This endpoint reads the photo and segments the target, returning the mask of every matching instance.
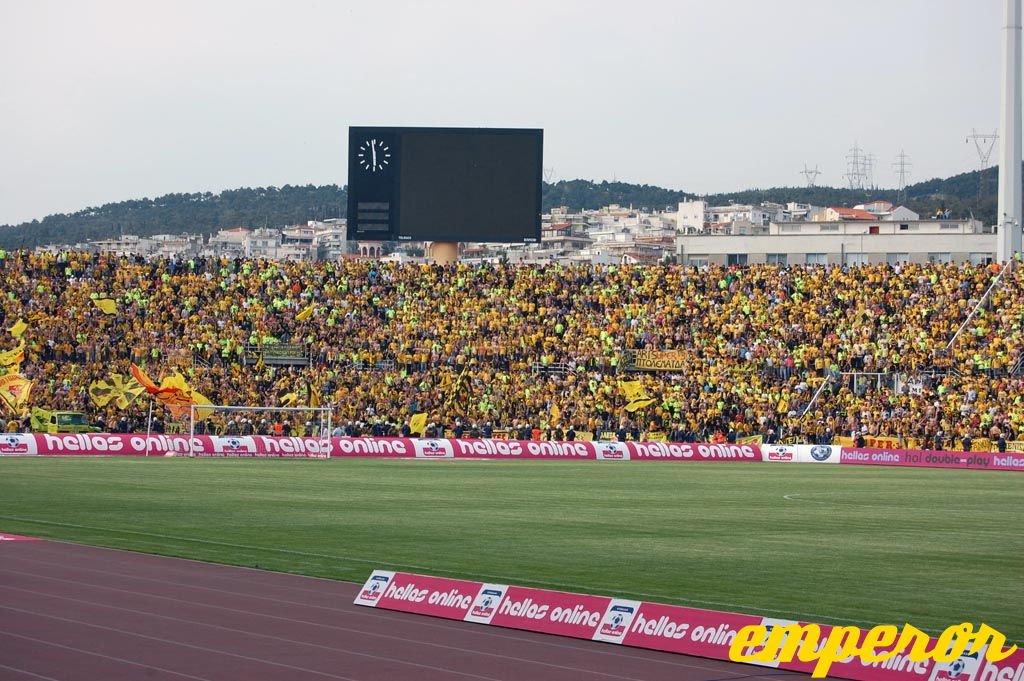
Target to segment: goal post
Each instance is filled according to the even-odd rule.
[[[231,415],[238,413],[282,413],[289,417],[301,413],[315,415],[315,420],[307,418],[307,423],[313,423],[314,433],[303,433],[308,437],[317,437],[320,441],[320,451],[328,452],[332,427],[333,404],[321,407],[274,407],[223,405],[205,405],[191,404],[189,408],[189,439],[188,454],[190,458],[194,457],[194,447],[197,420],[202,421],[213,418],[219,412]],[[253,432],[245,433],[243,427],[238,427],[236,432],[224,432],[223,435],[254,435],[273,436],[273,433],[258,433],[253,426]]]

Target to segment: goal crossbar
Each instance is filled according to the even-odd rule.
[[[207,405],[191,404],[189,408],[189,458],[194,457],[194,447],[196,412],[202,410],[232,412],[279,412],[292,413],[296,412],[326,414],[326,419],[320,418],[320,425],[325,424],[325,428],[321,431],[320,438],[329,441],[332,426],[333,404],[322,407],[261,407],[226,405]]]

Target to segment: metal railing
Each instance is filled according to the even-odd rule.
[[[1014,268],[1015,260],[1011,259],[1002,269],[999,274],[986,291],[967,317],[961,324],[945,347],[944,352],[948,353],[958,338],[982,307],[986,305],[990,299],[991,295],[1002,282],[1004,276]]]
[[[534,362],[531,367],[531,371],[534,375],[542,373],[571,373],[572,369],[568,363],[555,363],[545,364],[538,362]]]
[[[831,382],[833,380],[833,376],[830,372],[825,378],[806,406],[801,415],[801,418],[807,415],[822,393]]]
[[[1019,375],[1024,372],[1024,353],[1021,356],[1012,368],[1010,369],[1009,374],[1011,376],[1015,376]]]

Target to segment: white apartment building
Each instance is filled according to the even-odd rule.
[[[124,257],[138,257],[153,258],[197,255],[201,249],[203,240],[202,235],[186,234],[174,235],[162,234],[145,237],[128,234],[114,239],[98,240],[76,245],[72,247],[63,246],[49,246],[44,249],[53,252],[72,250],[89,252],[108,253]]]
[[[786,219],[785,208],[778,204],[763,204],[759,206],[740,204],[733,204],[726,206],[711,206],[704,200],[682,202],[678,203],[677,221],[680,231],[691,233],[707,230],[714,231],[724,231],[730,227],[737,225],[757,227],[766,227],[773,221]]]
[[[985,228],[979,220],[883,219],[869,215],[869,219],[837,219],[771,223],[765,232],[754,234],[724,232],[680,235],[676,240],[676,257],[680,263],[699,266],[710,263],[733,265],[767,263],[771,264],[808,265],[919,262],[982,262],[995,257],[997,240],[994,230]],[[841,209],[837,214],[850,210],[868,214],[862,209]]]
[[[586,234],[584,226],[581,222],[564,222],[545,225],[542,225],[541,244],[541,249],[554,249],[568,251],[576,251],[587,247],[593,243],[593,239]]]
[[[221,230],[215,235],[211,236],[204,253],[215,256],[242,257],[246,255],[246,244],[252,231],[244,227],[237,227],[231,229]]]

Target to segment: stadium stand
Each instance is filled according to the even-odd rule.
[[[759,435],[767,441],[831,442],[841,437],[893,438],[931,448],[960,443],[968,434],[976,441],[1024,437],[1021,365],[1024,277],[1020,267],[1008,275],[946,353],[945,347],[999,273],[999,265],[937,264],[796,267],[568,266],[520,267],[501,265],[439,267],[366,261],[304,263],[214,259],[144,261],[107,255],[10,253],[0,263],[0,322],[6,328],[23,318],[28,325],[22,374],[36,382],[31,403],[50,409],[82,410],[111,430],[145,428],[143,399],[122,412],[111,404],[100,410],[89,400],[88,385],[137,363],[155,376],[181,369],[193,387],[218,404],[277,405],[283,394],[302,405],[312,399],[334,404],[344,434],[398,434],[414,413],[426,411],[435,433],[446,427],[467,435],[493,430],[543,437],[572,429],[580,436],[637,437],[644,433],[678,440],[723,441]],[[636,349],[685,350],[685,367],[678,371],[621,375],[622,352]],[[261,352],[278,342],[303,346],[304,363],[287,365],[261,361]],[[638,379],[653,403],[629,414],[619,381]],[[117,300],[115,313],[107,315],[93,300],[105,297]],[[231,428],[268,429],[273,425],[238,421]]]

